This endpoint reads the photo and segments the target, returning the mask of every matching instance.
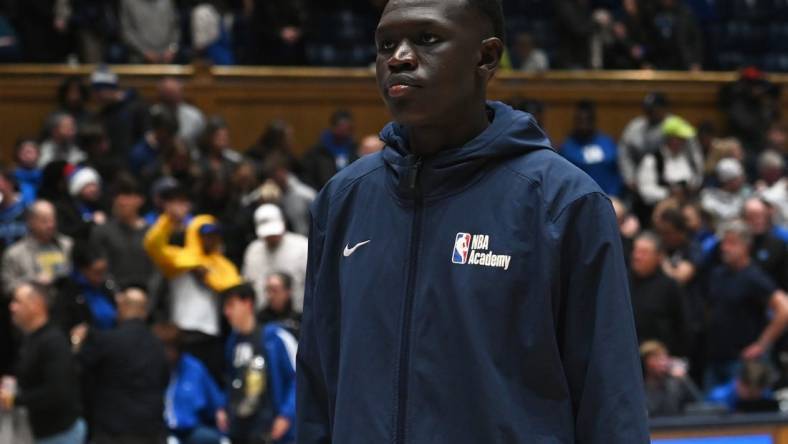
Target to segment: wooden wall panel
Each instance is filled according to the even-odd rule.
[[[229,122],[234,145],[242,150],[252,144],[270,120],[281,117],[295,126],[297,150],[302,152],[313,144],[328,122],[330,114],[338,108],[346,108],[355,113],[357,136],[378,132],[389,118],[375,87],[374,74],[368,69],[339,69],[212,67],[197,66],[120,66],[112,68],[120,75],[122,85],[137,88],[145,100],[155,100],[157,80],[167,75],[177,76],[186,83],[186,97],[209,114],[221,114]],[[597,102],[599,127],[616,138],[631,118],[639,113],[641,100],[649,91],[660,90],[668,94],[675,112],[696,123],[706,119],[722,124],[722,117],[715,107],[718,86],[735,78],[735,73],[680,73],[624,72],[554,72],[541,75],[501,74],[491,84],[489,96],[496,99],[533,97],[546,103],[546,129],[556,145],[561,142],[572,126],[573,105],[583,97]],[[89,75],[93,67],[9,65],[0,68],[0,159],[8,159],[12,144],[19,136],[36,135],[44,119],[55,106],[56,87],[66,75]],[[777,83],[788,83],[787,76],[773,76]]]

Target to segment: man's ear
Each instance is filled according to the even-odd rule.
[[[481,48],[481,56],[478,67],[487,80],[491,79],[498,67],[503,56],[504,46],[503,42],[498,37],[491,37],[482,41]]]

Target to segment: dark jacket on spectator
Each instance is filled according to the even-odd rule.
[[[557,0],[556,5],[556,16],[555,29],[559,40],[558,44],[557,63],[558,67],[566,69],[586,69],[590,67],[590,38],[593,32],[593,22],[591,18],[591,11],[587,0]]]
[[[330,132],[326,131],[321,137],[321,141],[306,154],[302,160],[302,173],[304,182],[316,190],[320,190],[327,181],[339,170],[336,159],[327,146],[326,147]],[[350,164],[359,158],[356,153],[356,143],[348,144],[347,164]]]
[[[101,249],[107,256],[109,267],[109,272],[121,287],[127,284],[147,284],[150,279],[154,269],[149,257],[142,246],[143,239],[148,227],[144,225],[139,227],[131,227],[121,223],[114,218],[106,223],[93,229],[91,235],[91,244]]]
[[[39,63],[46,63],[63,62],[68,51],[71,41],[68,34],[59,32],[54,28],[56,0],[24,0],[19,2],[21,20],[19,20],[23,46],[23,58],[28,61]]]
[[[250,29],[252,39],[248,50],[251,64],[280,65],[301,65],[305,63],[305,51],[303,35],[299,41],[292,45],[286,44],[282,39],[280,34],[283,28],[290,26],[303,29],[306,16],[306,11],[302,0],[255,0]]]
[[[674,355],[683,356],[689,351],[686,343],[689,320],[687,304],[683,291],[675,281],[658,269],[654,275],[644,278],[639,277],[630,272],[630,289],[637,333],[640,342],[647,340],[658,340],[665,344]]]
[[[19,390],[16,400],[17,405],[27,407],[30,417],[30,423],[34,436],[39,439],[63,432],[71,427],[81,414],[80,389],[76,366],[68,341],[55,325],[49,323],[25,337],[20,352],[16,372],[18,378]]]
[[[58,227],[62,233],[72,238],[77,242],[85,242],[89,240],[92,232],[96,227],[95,223],[91,220],[95,212],[100,211],[104,211],[100,204],[84,204],[73,198],[66,196],[55,202],[55,206],[57,211]]]
[[[125,162],[132,147],[142,136],[146,129],[146,121],[147,107],[139,99],[135,90],[127,90],[123,100],[103,107],[97,115],[105,130],[110,141],[111,155],[118,161]]]
[[[771,232],[763,235],[754,236],[752,241],[751,252],[752,257],[759,267],[768,274],[781,289],[788,290],[788,244],[777,236]]]
[[[700,65],[703,60],[703,44],[702,35],[694,17],[689,9],[680,2],[676,2],[675,8],[669,9],[658,9],[651,18],[649,25],[649,61],[658,69],[688,70],[694,63]]]
[[[105,332],[91,332],[78,356],[88,382],[89,404],[93,406],[92,419],[95,432],[114,435],[160,436],[164,430],[163,414],[165,393],[168,383],[170,371],[165,356],[164,346],[149,330],[143,320],[128,320],[120,323],[116,329]]]
[[[77,325],[84,323],[96,329],[101,329],[105,330],[114,327],[116,320],[116,310],[114,298],[115,290],[114,286],[110,281],[98,288],[91,287],[87,282],[77,271],[68,276],[55,280],[54,285],[57,295],[56,299],[51,309],[52,322],[56,324],[67,334]]]

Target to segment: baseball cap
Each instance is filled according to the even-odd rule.
[[[721,183],[725,183],[729,181],[743,176],[744,172],[743,168],[740,162],[733,158],[724,158],[719,161],[715,169],[716,174],[718,179]]]
[[[90,78],[91,86],[96,89],[106,88],[113,89],[118,87],[118,78],[117,74],[113,72],[107,66],[103,65],[97,68],[96,70],[91,73]]]
[[[202,225],[199,229],[199,234],[203,235],[216,234],[221,234],[221,226],[218,224],[210,223]]]
[[[254,219],[256,227],[256,233],[259,238],[264,238],[270,236],[275,236],[284,234],[286,229],[283,215],[279,207],[273,204],[263,204],[254,212]]]
[[[662,127],[663,135],[667,137],[677,137],[683,139],[689,139],[695,137],[696,133],[695,128],[684,119],[678,116],[670,116],[664,120]]]

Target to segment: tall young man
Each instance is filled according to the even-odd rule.
[[[324,187],[314,205],[298,366],[298,443],[372,443],[585,443],[627,444],[648,442],[643,386],[619,232],[611,204],[593,180],[556,154],[531,116],[486,99],[486,85],[496,71],[503,51],[503,15],[499,0],[389,0],[376,30],[378,85],[394,121],[380,133],[386,145],[382,153],[366,156],[345,168]]]

